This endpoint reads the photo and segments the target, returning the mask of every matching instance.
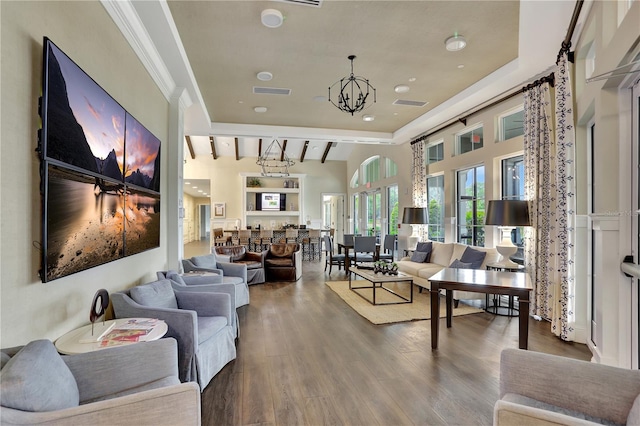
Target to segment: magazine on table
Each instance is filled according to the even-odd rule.
[[[160,321],[156,319],[131,319],[115,327],[103,337],[100,343],[102,347],[114,346],[141,341],[144,341],[146,336],[153,331],[154,328]]]

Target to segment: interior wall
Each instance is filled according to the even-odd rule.
[[[211,202],[226,202],[226,222],[242,218],[242,185],[241,172],[260,173],[261,169],[256,163],[256,158],[244,158],[237,160],[231,157],[220,157],[214,161],[210,156],[198,156],[194,159],[188,158],[184,168],[184,179],[210,179],[210,186]],[[306,174],[304,185],[303,218],[309,216],[312,221],[320,221],[322,217],[322,200],[321,193],[335,193],[346,192],[346,163],[342,161],[327,161],[323,163],[315,159],[297,163],[288,170],[293,174]]]
[[[111,293],[154,278],[156,270],[164,269],[166,262],[166,203],[161,202],[161,236],[159,248],[112,262],[44,284],[39,280],[41,228],[41,211],[39,161],[35,152],[39,124],[38,101],[41,91],[43,36],[47,36],[82,68],[131,114],[161,140],[162,169],[166,166],[169,105],[101,4],[97,2],[69,2],[63,1],[13,2],[1,1],[0,5],[1,51],[1,114],[0,197],[1,213],[0,262],[2,272],[0,276],[0,347],[26,344],[30,340],[46,338],[54,340],[70,330],[89,322],[89,308],[95,292],[102,287]],[[165,197],[167,182],[164,174],[161,181],[161,194]]]

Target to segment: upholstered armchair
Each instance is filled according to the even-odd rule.
[[[35,340],[25,346],[1,350],[2,366],[0,424],[91,425],[136,424],[171,425],[200,425],[200,391],[196,383],[180,383],[177,364],[177,346],[173,338],[116,347],[75,355],[60,355],[50,340]]]
[[[208,279],[214,277],[208,274],[217,274],[221,276],[221,283],[228,284],[234,284],[236,287],[236,307],[242,306],[249,303],[249,292],[247,283],[248,273],[247,265],[240,263],[234,263],[218,261],[215,254],[209,254],[207,255],[195,256],[189,259],[183,259],[182,264],[184,272],[183,277],[189,276],[204,275]]]
[[[265,270],[268,281],[297,281],[302,275],[302,252],[298,243],[287,243],[283,244],[277,243],[271,245],[266,254],[265,259]]]
[[[162,280],[137,286],[125,291],[113,293],[111,297],[116,318],[142,317],[163,319],[169,327],[166,336],[176,338],[178,345],[178,369],[181,382],[197,381],[202,391],[207,386],[211,379],[230,361],[236,358],[235,337],[232,319],[234,312],[229,294],[217,293],[174,291],[169,280]]]
[[[504,349],[501,354],[500,373],[500,398],[494,406],[494,425],[581,425],[614,424],[640,425],[640,370],[632,370],[620,368],[531,351],[515,349]]]
[[[259,252],[261,253],[247,251],[246,246],[238,245],[232,246],[228,245],[226,246],[216,246],[214,252],[217,262],[238,263],[247,265],[247,285],[265,283],[264,259],[267,251]]]

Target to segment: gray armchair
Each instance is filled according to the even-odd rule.
[[[494,425],[578,425],[617,424],[640,425],[640,370],[630,370],[552,355],[517,349],[504,349],[501,356],[500,373],[500,398],[496,403],[494,409]]]
[[[0,410],[0,424],[95,425],[134,424],[173,425],[200,425],[200,391],[196,383],[181,383],[178,377],[176,341],[172,338],[155,341],[110,348],[83,354],[64,356],[58,354],[52,342],[48,340],[36,340],[23,347],[2,350],[3,367],[0,388],[2,396],[2,406]]]
[[[189,259],[183,259],[182,264],[185,274],[210,273],[221,275],[221,282],[225,284],[234,284],[236,287],[236,307],[244,306],[250,302],[248,286],[248,272],[246,264],[237,264],[228,262],[218,261],[213,253],[208,255],[196,256]]]
[[[174,291],[169,280],[161,280],[134,287],[126,291],[113,293],[111,297],[116,318],[142,317],[163,319],[169,327],[166,336],[176,338],[178,345],[178,370],[181,381],[197,381],[203,390],[212,378],[230,361],[236,358],[235,338],[232,319],[234,311],[229,294],[181,291]]]
[[[212,277],[208,275],[183,275],[173,270],[168,271],[160,271],[156,272],[158,280],[169,280],[174,291],[204,292],[217,293],[224,293],[229,294],[235,308],[237,308],[236,287],[234,284],[217,283],[219,276]],[[232,318],[234,332],[234,336],[239,337],[238,320],[237,312],[233,313]],[[210,281],[213,277],[213,282]]]

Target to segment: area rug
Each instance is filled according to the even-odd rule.
[[[372,305],[368,300],[372,300],[372,289],[361,289],[356,291],[365,296],[366,300],[349,288],[349,281],[329,281],[324,283],[341,297],[350,307],[373,324],[384,324],[400,322],[431,319],[431,312],[430,295],[426,290],[421,293],[414,287],[413,303],[388,305]],[[454,308],[453,316],[458,316],[483,312],[483,310],[460,302],[458,308]],[[376,292],[376,302],[399,301],[398,297],[378,288]],[[409,293],[408,286],[404,284],[394,288],[394,284],[384,284],[397,292],[408,297]],[[443,296],[441,296],[440,313],[441,318],[446,317],[446,304]],[[369,282],[359,280],[351,282],[354,287],[370,285]]]

